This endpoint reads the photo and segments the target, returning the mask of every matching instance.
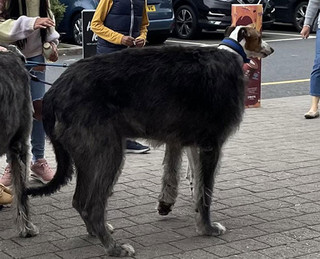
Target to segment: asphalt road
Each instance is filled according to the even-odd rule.
[[[309,78],[313,63],[315,48],[315,34],[312,34],[309,39],[305,40],[301,39],[299,33],[294,31],[291,26],[275,26],[275,28],[263,31],[263,39],[269,43],[275,50],[274,54],[262,60],[262,84],[261,89],[262,95],[262,99],[276,98],[290,96],[309,95]],[[218,45],[223,37],[223,30],[216,32],[211,32],[203,33],[199,39],[195,40],[182,40],[175,38],[169,38],[164,45],[174,45],[178,44],[188,46],[194,45],[199,46]],[[65,68],[47,67],[47,82],[53,82],[65,69]],[[82,58],[81,55],[66,55],[61,56],[58,63],[65,63],[70,64]]]

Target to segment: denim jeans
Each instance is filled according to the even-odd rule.
[[[310,84],[310,95],[312,96],[316,96],[320,97],[320,30],[318,27],[316,34],[316,46],[314,63],[312,73],[311,71]]]
[[[33,120],[33,124],[31,136],[31,145],[32,147],[31,151],[33,156],[32,159],[34,161],[39,159],[44,158],[45,142],[45,132],[44,130],[42,121],[38,121],[34,119]],[[31,93],[32,100],[42,99],[45,93],[45,84],[41,82],[39,82],[31,81],[30,85]],[[45,81],[45,71],[31,71],[32,74],[36,76],[39,80]],[[27,59],[28,61],[39,62],[43,63],[45,58],[41,55],[38,56],[32,57]]]

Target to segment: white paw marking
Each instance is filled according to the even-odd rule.
[[[114,233],[114,228],[111,224],[107,223],[106,225],[108,230],[112,233]]]
[[[218,228],[219,228],[219,229],[222,235],[223,234],[226,232],[226,228],[221,224],[217,222],[212,223]]]
[[[121,247],[128,252],[128,256],[132,256],[135,255],[135,251],[133,247],[129,244],[122,244]]]

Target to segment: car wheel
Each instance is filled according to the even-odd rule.
[[[175,12],[175,25],[174,32],[177,37],[184,39],[191,39],[196,38],[196,37],[199,33],[200,29],[199,31],[198,25],[197,16],[195,12],[190,6],[184,5],[178,8]]]
[[[163,43],[168,39],[169,35],[160,35],[156,36],[147,36],[147,40],[149,44],[161,44]]]
[[[300,2],[296,7],[294,13],[293,22],[296,29],[300,32],[303,26],[307,5],[309,3],[305,2]]]
[[[72,25],[72,39],[73,43],[77,44],[78,45],[82,45],[82,23],[81,16],[82,15],[78,14],[73,18]]]

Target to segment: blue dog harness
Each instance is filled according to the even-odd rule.
[[[224,45],[229,47],[238,53],[243,59],[244,63],[249,63],[250,61],[250,59],[248,59],[246,54],[242,46],[235,40],[231,38],[225,37],[219,45]]]

